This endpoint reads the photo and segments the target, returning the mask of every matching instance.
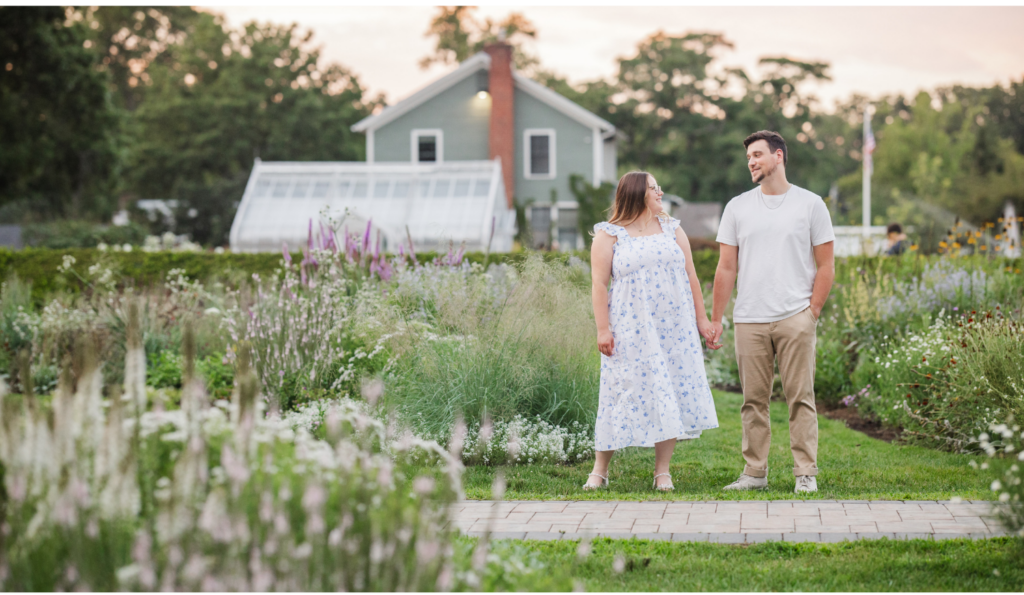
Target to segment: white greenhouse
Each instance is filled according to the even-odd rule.
[[[369,223],[375,240],[379,231],[384,250],[395,252],[403,245],[407,251],[410,236],[417,251],[446,250],[450,243],[472,250],[510,251],[515,233],[515,211],[509,207],[503,182],[500,161],[458,161],[432,164],[414,163],[312,162],[261,162],[257,158],[230,231],[230,247],[233,252],[279,251],[285,243],[293,250],[305,245],[312,220],[315,235],[319,235],[321,213],[326,209],[332,219],[339,223],[339,233],[346,227],[350,234],[363,234]]]

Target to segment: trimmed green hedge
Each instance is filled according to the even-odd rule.
[[[103,259],[115,272],[126,286],[149,287],[163,280],[168,270],[182,268],[189,277],[209,282],[218,280],[235,285],[251,280],[253,273],[265,278],[272,276],[281,264],[281,253],[233,254],[216,254],[208,252],[119,252],[90,249],[62,249],[28,248],[16,251],[0,248],[0,280],[6,279],[13,271],[24,281],[31,282],[34,299],[41,301],[48,293],[58,289],[66,289],[76,292],[82,289],[80,282],[65,284],[64,278],[56,272],[66,254],[76,258],[76,270],[83,273],[99,259]],[[900,258],[872,257],[854,257],[837,260],[837,283],[848,281],[850,269],[873,273],[881,267],[882,272],[908,278],[918,275],[925,265],[943,257],[908,255]],[[713,281],[719,255],[715,250],[697,250],[692,253],[698,277],[704,285]],[[960,259],[961,265],[990,272],[1009,266],[1019,268],[1024,266],[1022,259],[1014,261],[979,256]],[[487,256],[487,263],[501,263],[520,264],[533,252],[493,253]],[[589,263],[589,252],[574,252],[568,253],[542,252],[546,261],[567,261],[574,256]],[[481,252],[470,252],[464,256],[468,261],[483,264],[486,256]],[[437,252],[417,253],[418,261],[428,262],[437,257]],[[301,253],[292,255],[294,263],[301,261]]]
[[[162,281],[169,269],[182,268],[187,276],[207,282],[218,280],[233,284],[249,281],[254,273],[266,278],[272,276],[281,264],[281,253],[238,253],[216,254],[208,252],[145,252],[137,250],[130,252],[100,251],[95,249],[62,249],[28,248],[16,251],[0,248],[0,281],[14,272],[21,279],[32,284],[33,298],[41,302],[49,292],[61,289],[79,292],[83,285],[78,281],[65,282],[65,277],[57,273],[65,255],[73,256],[76,261],[75,268],[81,275],[101,259],[117,274],[124,286],[147,287]],[[694,259],[698,274],[702,281],[712,281],[719,253],[709,250],[694,252]],[[521,264],[531,253],[527,252],[493,253],[486,256],[487,263]],[[546,261],[567,261],[574,256],[589,263],[589,252],[556,253],[543,251],[542,255]],[[485,254],[481,252],[469,252],[464,258],[471,262],[484,264]],[[434,252],[417,253],[419,262],[429,262],[439,255]],[[292,255],[294,263],[301,261],[302,255],[297,253]]]

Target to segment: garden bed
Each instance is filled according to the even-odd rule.
[[[890,443],[899,438],[901,430],[884,426],[878,421],[862,417],[857,408],[847,407],[829,408],[823,401],[817,401],[816,406],[819,414],[833,420],[842,421],[850,429],[864,434],[871,438]]]

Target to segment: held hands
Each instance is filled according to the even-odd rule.
[[[706,319],[702,321],[698,321],[698,329],[700,333],[705,339],[708,348],[712,350],[719,350],[722,346],[720,341],[724,333],[724,328],[721,321],[715,322],[711,322]]]
[[[597,339],[599,351],[606,356],[612,356],[614,345],[614,340],[611,331],[606,329],[598,331],[598,337]]]

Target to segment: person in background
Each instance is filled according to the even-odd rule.
[[[887,242],[886,255],[891,256],[900,255],[906,251],[906,243],[907,237],[903,230],[902,226],[895,222],[888,225],[887,230]]]

